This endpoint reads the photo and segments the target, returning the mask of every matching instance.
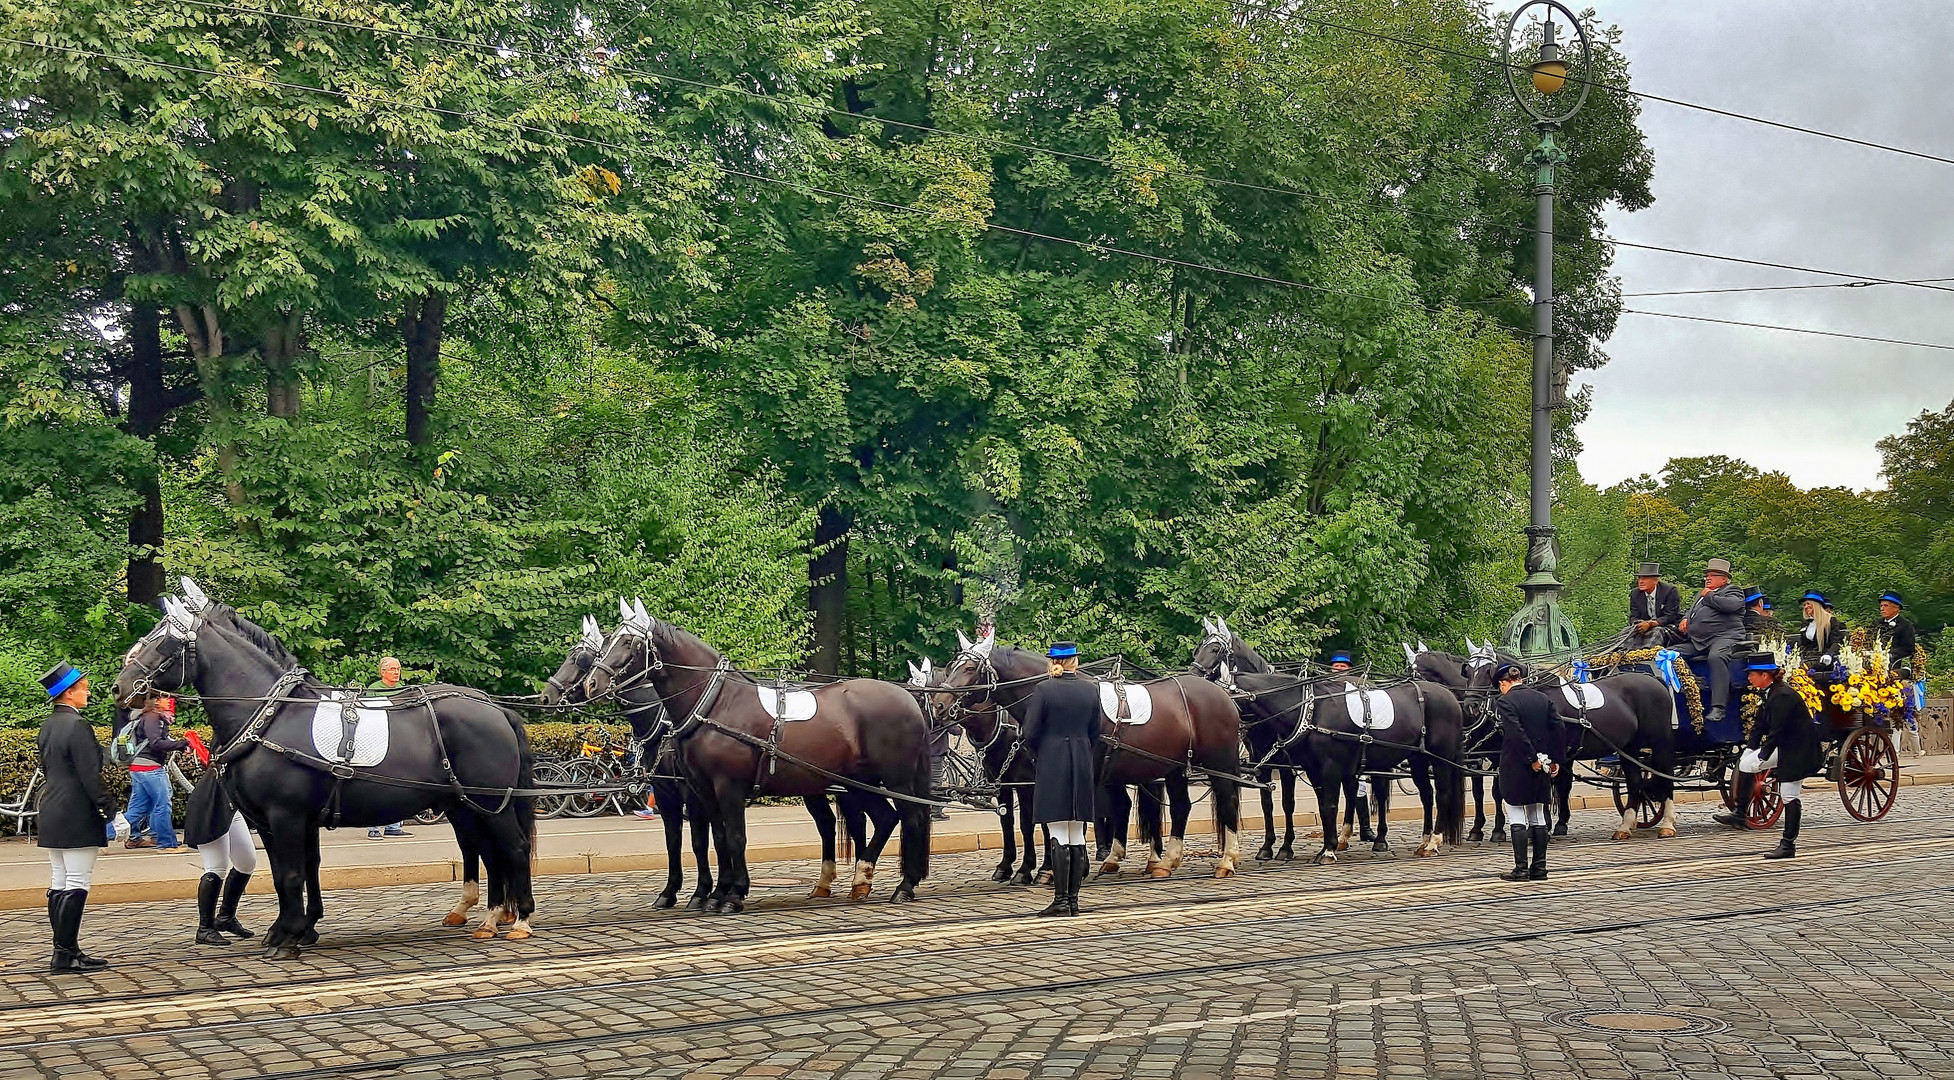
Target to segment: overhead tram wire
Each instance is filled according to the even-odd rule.
[[[1630,88],[1577,77],[1570,73],[1564,79],[1568,83],[1592,88],[1867,148],[1953,165],[1954,158],[1719,108]],[[1465,59],[1491,66],[1522,72],[1531,70],[1527,65],[1512,63],[1448,46],[1338,23],[1315,15],[1287,12],[1259,5],[1250,0],[1222,0],[1231,6],[1288,21],[1301,21],[1337,31]]]
[[[983,229],[1085,249],[1325,294],[1380,303],[1436,317],[1441,313],[1412,301],[1342,290],[1087,241],[983,221]],[[259,74],[232,73],[151,58],[0,36],[0,42],[67,54],[183,72],[351,100],[352,92],[275,79]],[[848,193],[714,163],[713,168],[730,175],[823,196],[921,216],[933,216],[932,210]],[[1622,313],[1719,323],[1784,332],[1872,341],[1940,350],[1954,351],[1954,345],[1908,341],[1795,327],[1688,316],[1624,308]],[[603,140],[540,128],[499,117],[487,117],[519,131],[596,147],[627,156],[639,151]],[[363,95],[367,99],[464,119],[483,117],[481,113],[374,95]]]
[[[643,67],[615,65],[616,71],[707,91],[728,93],[782,107],[935,134],[1030,154],[1042,153],[1138,174],[1190,179],[1207,184],[1296,197],[1347,209],[1348,205],[1335,196],[1287,187],[1233,180],[1194,170],[1174,170],[1119,161],[1100,156],[1045,147],[1021,141],[869,115],[724,84],[716,84]],[[178,0],[180,4],[244,15],[376,33],[472,49],[494,55],[505,53],[540,58],[563,64],[586,64],[590,58],[430,33],[280,12],[217,0]],[[1819,275],[1953,292],[1954,288],[1930,282],[1954,279],[1899,280],[1637,242],[1598,233],[1593,239],[1627,248]],[[1533,236],[1534,226],[1508,224],[1481,217],[1462,218],[1405,207],[1394,207],[1400,212],[1453,225],[1478,224],[1516,236]],[[1425,48],[1471,58],[1471,54],[1421,44]],[[1591,238],[1555,233],[1555,238],[1578,242]],[[1240,7],[1245,0],[1224,0]],[[1635,92],[1596,83],[1603,88]],[[1484,307],[1492,301],[1471,302]]]
[[[1653,317],[1811,335],[1851,340],[1890,344],[1954,352],[1954,345],[1923,342],[1801,327],[1794,327],[1671,312],[1662,312],[1622,307],[1620,314]]]
[[[1705,288],[1625,292],[1618,295],[1622,298],[1724,294],[1870,287],[1888,283],[1874,280],[1857,280],[1842,282],[1784,285]],[[1926,284],[1944,282],[1954,282],[1954,277],[1913,279],[1906,284]]]

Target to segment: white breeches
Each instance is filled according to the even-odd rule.
[[[1505,803],[1506,815],[1511,824],[1529,826],[1545,826],[1550,824],[1548,803],[1521,804]]]
[[[51,891],[88,890],[92,882],[92,875],[100,850],[93,846],[81,848],[55,849],[45,849],[51,865]]]
[[[1085,846],[1087,823],[1082,821],[1049,822],[1046,826],[1055,843],[1060,846]]]
[[[197,848],[205,873],[223,874],[233,870],[246,876],[256,871],[257,857],[248,828],[241,814],[234,812],[227,834]]]
[[[1769,756],[1760,756],[1759,751],[1755,749],[1747,749],[1742,752],[1738,766],[1738,772],[1754,774],[1764,769],[1774,769],[1778,763],[1778,753],[1774,750]],[[1780,798],[1785,801],[1800,799],[1802,791],[1802,780],[1779,780],[1778,785]]]

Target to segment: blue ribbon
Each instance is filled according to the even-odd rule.
[[[1575,660],[1573,667],[1574,683],[1586,683],[1591,681],[1589,663],[1585,660]]]
[[[1680,653],[1672,649],[1661,649],[1655,657],[1655,667],[1658,676],[1674,694],[1682,691],[1682,683],[1675,669],[1675,665],[1680,659]]]

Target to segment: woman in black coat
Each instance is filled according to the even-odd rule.
[[[1553,779],[1567,763],[1567,747],[1553,701],[1546,695],[1522,684],[1526,673],[1520,665],[1506,661],[1495,674],[1501,695],[1494,708],[1500,723],[1502,744],[1498,775],[1498,789],[1510,822],[1515,860],[1514,870],[1500,876],[1506,881],[1543,880],[1547,877],[1546,857],[1550,839],[1549,814]]]
[[[1764,856],[1769,860],[1795,857],[1795,842],[1800,831],[1802,780],[1823,770],[1824,749],[1818,729],[1799,693],[1781,682],[1781,671],[1773,653],[1758,653],[1747,659],[1748,680],[1752,688],[1765,694],[1754,734],[1756,745],[1744,751],[1739,761],[1734,793],[1736,811],[1715,816],[1718,821],[1742,829],[1748,829],[1748,811],[1758,771],[1772,769],[1783,804],[1784,832],[1778,847]]]
[[[1078,893],[1087,872],[1086,823],[1095,819],[1095,763],[1098,753],[1100,701],[1096,685],[1078,676],[1077,646],[1067,641],[1050,646],[1050,678],[1035,688],[1028,702],[1022,738],[1035,759],[1034,820],[1046,826],[1058,851],[1054,861],[1055,900],[1040,915],[1078,914]]]
[[[102,783],[103,751],[80,711],[89,701],[86,675],[64,662],[56,665],[40,680],[53,702],[52,713],[37,735],[37,749],[45,780],[37,820],[37,845],[47,851],[52,871],[47,900],[54,947],[49,971],[89,973],[108,967],[108,962],[83,954],[78,944],[78,934],[97,857],[106,840],[114,804]]]

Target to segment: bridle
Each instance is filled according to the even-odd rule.
[[[597,658],[597,649],[581,641],[568,654],[567,660],[576,662],[581,655],[589,658],[576,665],[577,674],[568,685],[558,682],[558,675],[554,673],[546,679],[546,686],[557,693],[559,703],[567,703],[572,690],[580,686],[588,677]]]
[[[655,673],[662,673],[665,666],[655,640],[655,619],[652,626],[646,626],[627,620],[618,627],[600,654],[594,658],[584,678],[587,699],[591,697],[588,688],[590,678],[601,671],[611,679],[611,685],[607,692],[613,696],[648,679]],[[618,669],[606,662],[615,643],[628,637],[635,637],[639,643],[637,655],[641,662],[638,671],[630,677],[622,677]]]
[[[153,663],[145,663],[138,655],[144,648],[167,639],[179,641],[181,646],[175,658],[181,664],[178,688],[189,685],[193,679],[191,673],[197,661],[197,632],[203,622],[200,614],[192,615],[192,621],[186,625],[178,622],[174,616],[166,614],[156,627],[129,649],[124,658],[124,668],[135,667],[138,676],[131,689],[130,699],[150,696],[155,688],[156,678],[170,661],[162,658]]]
[[[1218,646],[1219,654],[1211,670],[1204,670],[1198,662],[1190,664],[1194,672],[1204,678],[1218,683],[1229,689],[1234,689],[1231,664],[1234,658],[1233,636],[1213,632],[1202,643],[1201,648],[1211,645]]]

